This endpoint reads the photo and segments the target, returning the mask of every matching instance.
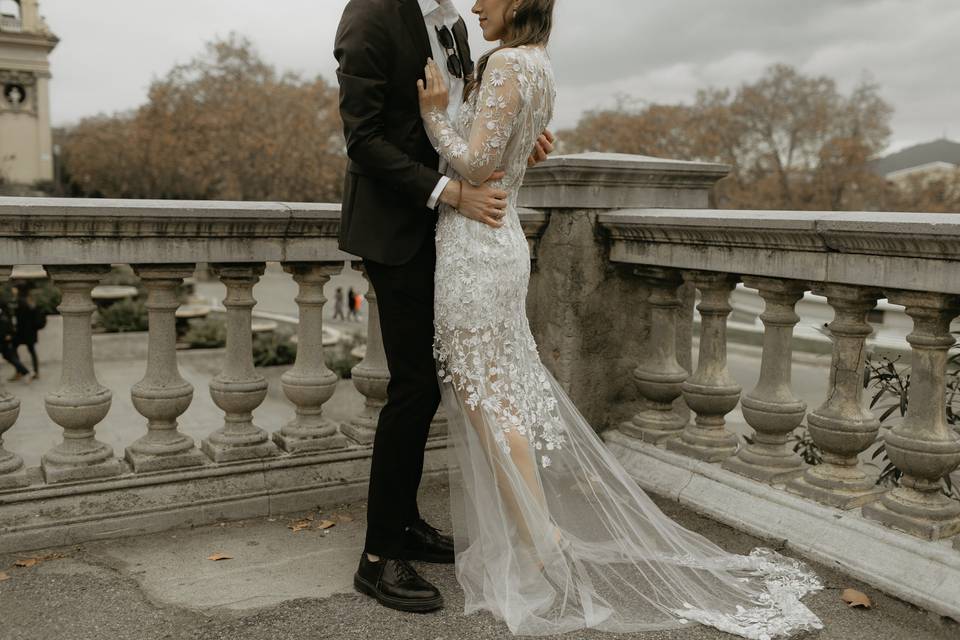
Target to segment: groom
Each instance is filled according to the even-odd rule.
[[[416,573],[408,560],[448,563],[454,562],[453,540],[423,521],[418,510],[417,499],[429,427],[441,401],[432,352],[435,250],[434,237],[439,202],[455,207],[461,215],[495,227],[501,226],[507,205],[507,193],[486,184],[477,186],[443,177],[445,167],[434,150],[421,123],[417,87],[428,58],[437,60],[450,91],[450,114],[455,114],[461,103],[465,79],[474,71],[465,26],[451,0],[349,0],[337,31],[334,54],[339,64],[340,108],[349,160],[345,177],[339,248],[363,258],[364,268],[377,295],[384,347],[390,373],[387,401],[380,414],[373,447],[368,502],[368,522],[364,549],[354,580],[355,587],[386,606],[405,611],[430,611],[444,605],[439,590]],[[532,163],[546,159],[553,137],[546,131],[530,159]],[[500,171],[491,177],[491,182],[504,176]]]

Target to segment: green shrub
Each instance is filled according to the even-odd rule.
[[[191,348],[220,348],[225,346],[226,342],[226,327],[225,322],[221,319],[215,319],[207,318],[199,320],[193,320],[189,322],[189,328],[184,337],[184,341],[188,343]]]
[[[352,369],[361,361],[351,353],[355,347],[365,343],[365,338],[357,334],[349,334],[346,338],[336,345],[325,349],[325,360],[328,367],[333,371],[342,379],[350,379],[352,376]]]
[[[253,343],[253,352],[254,364],[259,367],[291,365],[296,359],[297,345],[291,340],[292,332],[288,330],[278,329],[271,332],[261,333],[254,336]]]
[[[97,323],[105,332],[114,333],[146,331],[148,327],[148,314],[145,303],[129,299],[125,299],[99,310]]]

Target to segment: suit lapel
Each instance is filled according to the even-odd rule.
[[[468,32],[464,20],[461,18],[454,26],[452,30],[461,60],[464,64],[465,70],[465,77],[469,77],[473,73],[474,63],[471,57],[471,53],[468,41]]]
[[[401,0],[401,14],[406,25],[419,49],[420,55],[424,65],[427,58],[431,57],[431,48],[422,11],[417,0]]]

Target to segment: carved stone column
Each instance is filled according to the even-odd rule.
[[[358,262],[353,265],[361,271],[368,284],[366,299],[368,303],[368,326],[366,351],[364,359],[352,369],[352,379],[356,388],[366,398],[364,408],[354,419],[341,427],[343,433],[360,444],[371,444],[374,439],[380,411],[387,401],[387,388],[390,376],[382,339],[376,294],[362,265]]]
[[[133,267],[147,290],[147,307],[149,315],[149,336],[146,376],[132,388],[131,395],[134,406],[147,420],[147,433],[126,449],[125,456],[136,472],[154,471],[202,465],[208,460],[196,446],[192,438],[179,432],[177,428],[177,418],[187,410],[193,398],[193,386],[182,378],[178,370],[176,351],[176,311],[179,305],[176,294],[177,287],[194,272],[194,265],[140,265]]]
[[[3,446],[2,436],[14,425],[19,415],[20,407],[20,400],[8,392],[0,377],[0,489],[18,488],[29,484],[29,480],[21,457],[6,450]],[[0,283],[7,281],[12,270],[10,266],[0,268]]]
[[[227,294],[223,302],[227,310],[226,352],[223,369],[210,383],[210,393],[216,405],[225,412],[225,425],[201,442],[203,451],[216,462],[261,458],[277,455],[279,451],[266,432],[252,422],[252,411],[260,405],[267,395],[268,383],[255,369],[252,352],[252,333],[251,329],[252,309],[256,303],[251,291],[265,270],[264,263],[212,265],[214,272],[226,286]]]
[[[46,269],[62,293],[62,301],[58,308],[63,319],[62,372],[59,387],[45,397],[46,411],[53,421],[64,429],[63,441],[42,456],[41,468],[48,483],[114,476],[121,473],[122,467],[111,447],[95,438],[95,427],[107,414],[111,405],[112,392],[100,385],[94,371],[91,328],[91,316],[96,307],[91,298],[91,290],[109,270],[109,265],[90,266],[50,266]]]
[[[337,423],[323,417],[322,406],[334,395],[339,377],[326,366],[323,343],[323,307],[327,301],[322,290],[333,275],[339,274],[343,268],[343,261],[323,263],[284,263],[284,270],[291,274],[299,286],[297,301],[299,309],[298,344],[295,365],[281,376],[283,392],[296,407],[296,416],[272,436],[275,442],[283,450],[290,452],[319,451],[345,447],[348,440],[339,432]]]
[[[755,430],[752,443],[741,449],[736,456],[725,460],[723,467],[763,482],[780,482],[793,477],[802,472],[803,462],[788,444],[790,434],[802,423],[806,410],[806,404],[797,398],[791,390],[792,354],[792,339],[794,328],[800,318],[795,312],[795,304],[802,299],[807,287],[802,283],[786,280],[756,277],[743,279],[746,285],[757,290],[765,302],[765,308],[760,317],[765,327],[760,375],[757,387],[741,399],[741,408],[747,423]]]
[[[960,435],[948,425],[945,408],[948,351],[955,341],[950,331],[951,322],[960,312],[960,298],[936,293],[892,292],[888,296],[890,302],[903,305],[914,324],[912,333],[907,336],[912,352],[909,402],[904,420],[883,436],[888,457],[903,474],[900,485],[882,496],[881,500],[865,505],[862,512],[865,516],[914,535],[933,540],[960,534],[960,502],[941,494],[941,478],[960,467]]]
[[[633,373],[637,387],[648,407],[635,415],[631,420],[621,424],[618,429],[625,434],[647,442],[657,443],[682,433],[687,419],[674,411],[674,401],[682,395],[682,383],[689,377],[689,372],[680,365],[677,358],[677,327],[680,304],[678,292],[684,281],[680,271],[651,267],[642,267],[634,271],[650,288],[650,325],[647,350],[648,356],[640,364]]]
[[[866,359],[865,342],[872,330],[866,318],[881,293],[855,286],[829,284],[815,290],[826,297],[836,316],[828,326],[834,343],[827,401],[806,417],[811,437],[823,453],[823,463],[806,469],[803,475],[787,483],[788,490],[842,509],[856,508],[879,497],[883,490],[863,471],[857,456],[875,442],[880,426],[876,417],[862,405],[863,378]]]
[[[687,404],[696,414],[694,423],[686,425],[679,439],[667,440],[667,448],[704,461],[720,461],[732,455],[737,450],[737,437],[725,429],[725,415],[736,407],[742,390],[732,377],[727,367],[726,322],[731,309],[729,298],[738,281],[737,277],[729,274],[692,271],[684,274],[685,279],[693,284],[701,293],[701,301],[697,308],[701,316],[698,367],[692,376],[681,385],[682,393]]]

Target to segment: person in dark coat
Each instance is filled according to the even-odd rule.
[[[33,378],[38,378],[39,366],[36,348],[39,330],[45,326],[46,322],[45,313],[37,306],[30,289],[19,288],[17,292],[16,319],[16,326],[14,338],[14,351],[21,345],[26,346],[30,356],[33,369]]]
[[[15,331],[14,320],[5,304],[0,304],[0,355],[16,369],[15,374],[8,380],[13,381],[25,378],[27,383],[31,380],[30,373],[19,359],[16,351],[15,338]]]
[[[348,302],[348,309],[347,320],[359,321],[358,314],[356,293],[352,287],[350,287],[347,294]]]

